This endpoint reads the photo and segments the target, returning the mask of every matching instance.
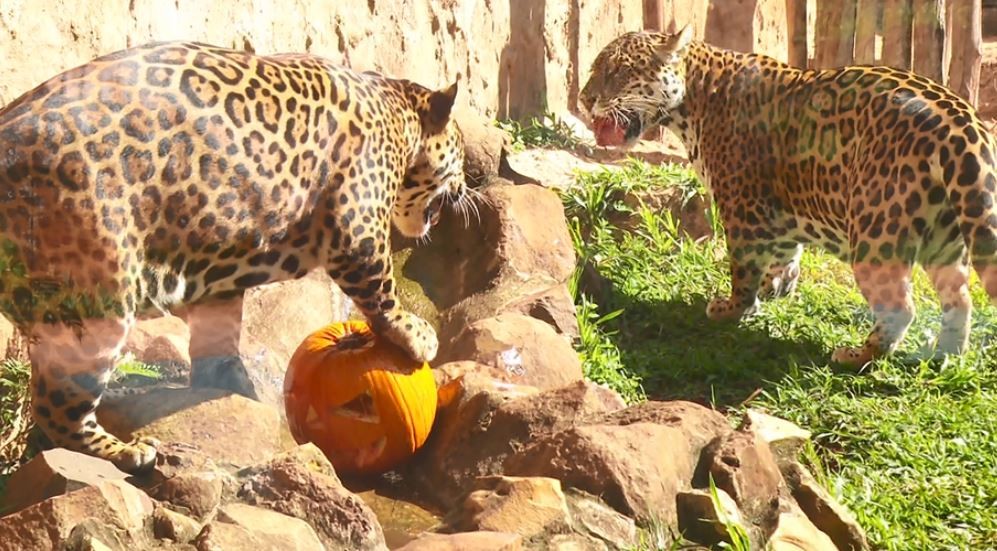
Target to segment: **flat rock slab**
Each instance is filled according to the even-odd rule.
[[[98,418],[107,430],[125,440],[137,436],[151,436],[165,443],[174,442],[191,444],[220,465],[226,466],[245,467],[267,460],[276,453],[294,446],[294,442],[278,410],[262,403],[223,390],[200,388],[183,388],[179,389],[155,389],[146,393],[107,401],[98,410]]]
[[[121,471],[108,461],[61,448],[41,452],[16,471],[8,481],[0,509],[8,514],[16,512],[49,498],[112,480],[126,480],[129,475]]]
[[[522,547],[522,537],[517,534],[485,531],[451,534],[430,534],[413,541],[395,551],[521,551]]]

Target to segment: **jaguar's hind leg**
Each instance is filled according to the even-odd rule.
[[[968,347],[972,306],[969,288],[969,266],[964,260],[956,264],[924,266],[939,297],[942,309],[942,326],[934,347],[935,358],[951,354],[962,354]]]
[[[803,244],[798,244],[789,243],[782,246],[786,249],[777,259],[771,263],[761,282],[758,294],[760,298],[778,298],[792,295],[796,289],[800,273],[800,262],[803,251]],[[787,262],[784,258],[791,253]]]
[[[113,369],[113,363],[123,345],[134,319],[86,319],[79,327],[60,324],[38,324],[31,329],[31,343],[29,351],[32,367],[32,410],[35,421],[54,445],[107,459],[126,472],[137,472],[151,466],[156,456],[156,441],[149,439],[139,439],[126,443],[107,432],[98,424],[95,413]]]
[[[243,294],[228,298],[211,300],[202,303],[198,303],[184,307],[177,313],[187,322],[191,337],[189,350],[192,364],[191,373],[191,386],[215,388],[230,390],[254,399],[258,398],[239,350],[242,328]]]
[[[854,276],[857,284],[872,310],[875,321],[873,329],[862,346],[838,348],[832,355],[832,361],[848,365],[862,366],[874,359],[893,351],[905,335],[915,315],[915,309],[911,293],[911,264],[899,261],[884,263],[875,263],[865,262],[853,264]]]

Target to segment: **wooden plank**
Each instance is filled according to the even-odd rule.
[[[945,17],[944,0],[913,0],[912,67],[915,72],[933,79],[940,83],[945,84],[945,64],[947,57],[947,42],[945,38]]]
[[[880,63],[899,69],[910,69],[912,65],[912,42],[913,20],[913,7],[912,0],[884,0],[884,13],[883,50]]]
[[[788,59],[788,63],[799,68],[806,68],[808,61],[808,47],[807,0],[786,0],[787,6]]]
[[[948,76],[948,85],[958,94],[975,106],[977,105],[982,61],[982,0],[949,0],[948,12],[949,30],[947,36],[951,43],[951,55]]]
[[[662,0],[643,0],[643,25],[645,30],[655,31],[659,32],[663,31],[663,21],[664,21]]]
[[[854,64],[872,64],[876,62],[875,46],[877,29],[877,13],[881,0],[857,0],[856,13],[854,59]]]
[[[815,52],[815,68],[819,69],[836,67],[851,64],[853,59],[855,32],[855,12],[857,0],[817,0],[816,7]]]

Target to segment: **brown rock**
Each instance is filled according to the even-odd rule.
[[[129,396],[103,402],[98,410],[98,419],[109,431],[126,440],[137,435],[154,437],[164,443],[175,442],[191,444],[220,465],[240,467],[255,464],[294,444],[280,413],[272,407],[239,395],[216,389],[183,388],[179,389],[155,389],[141,395]]]
[[[543,438],[507,459],[504,465],[504,474],[519,476],[545,476],[559,479],[564,484],[602,497],[608,504],[624,514],[646,520],[653,518],[669,523],[676,522],[675,497],[679,491],[688,489],[698,454],[680,429],[649,423],[636,423],[625,426],[590,425],[571,428]]]
[[[10,514],[54,496],[62,495],[83,488],[96,485],[109,480],[125,480],[129,475],[119,470],[108,461],[61,448],[41,452],[17,470],[8,480],[0,509]]]
[[[538,437],[571,427],[582,418],[604,413],[618,403],[606,396],[610,391],[591,383],[579,381],[561,388],[537,393],[525,393],[517,385],[497,386],[492,380],[466,373],[460,383],[475,393],[464,392],[456,404],[439,412],[437,424],[420,455],[410,468],[419,474],[418,480],[426,486],[425,493],[448,510],[457,499],[467,493],[478,476],[502,474],[502,463],[508,455],[522,449]],[[492,386],[486,386],[481,380],[493,382]]]
[[[820,531],[798,507],[792,505],[787,507],[788,510],[779,515],[776,529],[767,543],[766,549],[773,551],[838,551],[838,548],[828,535]]]
[[[469,325],[504,313],[520,314],[535,318],[548,324],[557,332],[570,340],[578,337],[578,325],[575,306],[566,284],[562,283],[551,285],[548,281],[536,278],[524,280],[512,278],[503,278],[498,285],[486,290],[476,293],[454,305],[440,315],[440,342],[449,343]]]
[[[603,542],[611,549],[625,549],[636,548],[638,541],[638,535],[636,525],[634,520],[616,511],[595,496],[574,488],[567,488],[565,494],[571,515],[574,532],[589,540],[597,542]],[[596,548],[602,548],[597,543]]]
[[[132,355],[136,361],[161,366],[165,382],[174,382],[186,384],[189,380],[190,360],[189,350],[190,334],[189,329],[183,319],[172,315],[165,315],[139,320],[129,333],[122,353]]]
[[[199,533],[202,527],[200,523],[194,519],[182,514],[163,507],[158,507],[153,514],[153,526],[154,536],[159,539],[168,539],[180,543],[187,543],[194,539]]]
[[[197,519],[204,521],[213,514],[221,501],[223,486],[223,475],[217,472],[204,471],[179,474],[164,481],[149,492],[155,498],[169,503]]]
[[[551,551],[607,551],[610,549],[604,542],[597,540],[578,534],[559,534],[552,537],[546,544],[544,549]]]
[[[831,496],[824,488],[820,486],[806,468],[798,463],[792,463],[784,467],[783,473],[790,488],[793,497],[810,520],[819,530],[827,534],[839,549],[850,551],[868,550],[870,547],[864,532],[850,511]]]
[[[322,270],[314,270],[301,279],[268,284],[247,290],[243,304],[242,325],[239,353],[255,398],[278,409],[283,409],[283,376],[293,352],[307,335],[333,321],[346,321],[353,304]]]
[[[220,510],[217,519],[206,526],[196,538],[195,545],[199,551],[222,551],[232,549],[250,549],[262,551],[312,551],[324,548],[313,529],[305,521],[264,509],[236,503],[225,506]]]
[[[490,476],[477,479],[474,484],[474,488],[464,499],[462,504],[452,512],[448,531],[469,532],[478,530],[515,533],[529,539],[545,535],[567,532],[571,524],[567,503],[559,481],[555,479],[538,477],[529,478]]]
[[[254,467],[247,472],[238,497],[246,503],[266,508],[305,521],[314,528],[323,544],[329,549],[374,550],[386,549],[382,530],[373,512],[362,500],[344,488],[328,460],[314,444],[306,444],[275,457],[266,463]]]
[[[560,199],[554,192],[535,185],[514,185],[500,178],[491,178],[490,184],[480,189],[480,197],[476,201],[477,212],[467,220],[451,209],[444,209],[439,222],[432,232],[433,240],[426,245],[414,247],[413,240],[393,239],[392,245],[395,250],[413,248],[398,270],[404,278],[418,283],[424,293],[441,312],[478,293],[509,285],[510,290],[502,290],[492,303],[507,303],[567,281],[574,269],[575,258],[573,246]],[[469,314],[454,317],[472,321]],[[445,338],[440,347],[445,348]]]
[[[717,488],[717,495],[719,504],[715,503],[709,490],[692,490],[678,493],[676,501],[678,517],[678,527],[684,537],[698,543],[711,546],[724,542],[731,543],[726,524],[736,524],[746,529],[745,524],[734,500],[724,490]]]
[[[107,480],[69,493],[43,501],[0,519],[0,551],[18,551],[32,549],[57,549],[63,541],[68,539],[74,527],[85,521],[89,522],[90,531],[100,529],[102,534],[109,534],[122,543],[137,544],[151,539],[145,531],[146,522],[153,511],[153,502],[144,492],[121,480]],[[113,542],[101,541],[106,546]]]
[[[497,176],[505,145],[508,139],[506,133],[476,111],[462,106],[457,106],[453,115],[464,138],[465,150],[465,173],[472,185],[478,185],[482,183],[490,176]]]
[[[522,549],[522,537],[517,534],[481,531],[482,532],[468,532],[453,534],[428,534],[403,546],[395,551],[518,551]]]
[[[810,439],[811,433],[789,421],[775,417],[754,409],[749,409],[742,424],[748,427],[767,443],[775,456],[780,467],[795,462],[801,449]]]
[[[508,380],[545,389],[554,388],[582,379],[581,361],[571,344],[549,325],[536,319],[519,314],[501,314],[501,315],[474,323],[463,331],[440,358],[441,362],[467,360],[492,366],[507,374]]]
[[[766,443],[751,430],[738,430],[718,438],[703,451],[697,482],[704,487],[709,483],[706,473],[713,478],[717,487],[727,492],[734,500],[743,514],[749,529],[757,528],[764,537],[774,530],[779,511],[779,495],[784,483],[774,456]]]
[[[546,476],[559,479],[566,486],[580,489],[601,497],[606,503],[624,514],[675,523],[675,496],[680,491],[688,489],[702,449],[711,440],[730,431],[724,417],[715,411],[687,402],[648,402],[622,409],[591,413],[575,418],[576,424],[584,420],[585,425],[565,428],[563,422],[554,430],[533,432],[527,446],[514,446],[515,453],[508,456],[503,466],[505,475],[530,476]]]

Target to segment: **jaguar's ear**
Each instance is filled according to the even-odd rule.
[[[433,91],[429,94],[427,109],[423,121],[426,128],[429,132],[434,133],[440,132],[446,125],[449,120],[458,90],[458,81],[455,80],[453,84],[444,89]]]
[[[679,55],[687,48],[694,38],[694,29],[690,24],[686,23],[678,32],[666,36],[664,42],[655,49],[656,55],[664,62],[669,62],[674,60],[675,56]]]

